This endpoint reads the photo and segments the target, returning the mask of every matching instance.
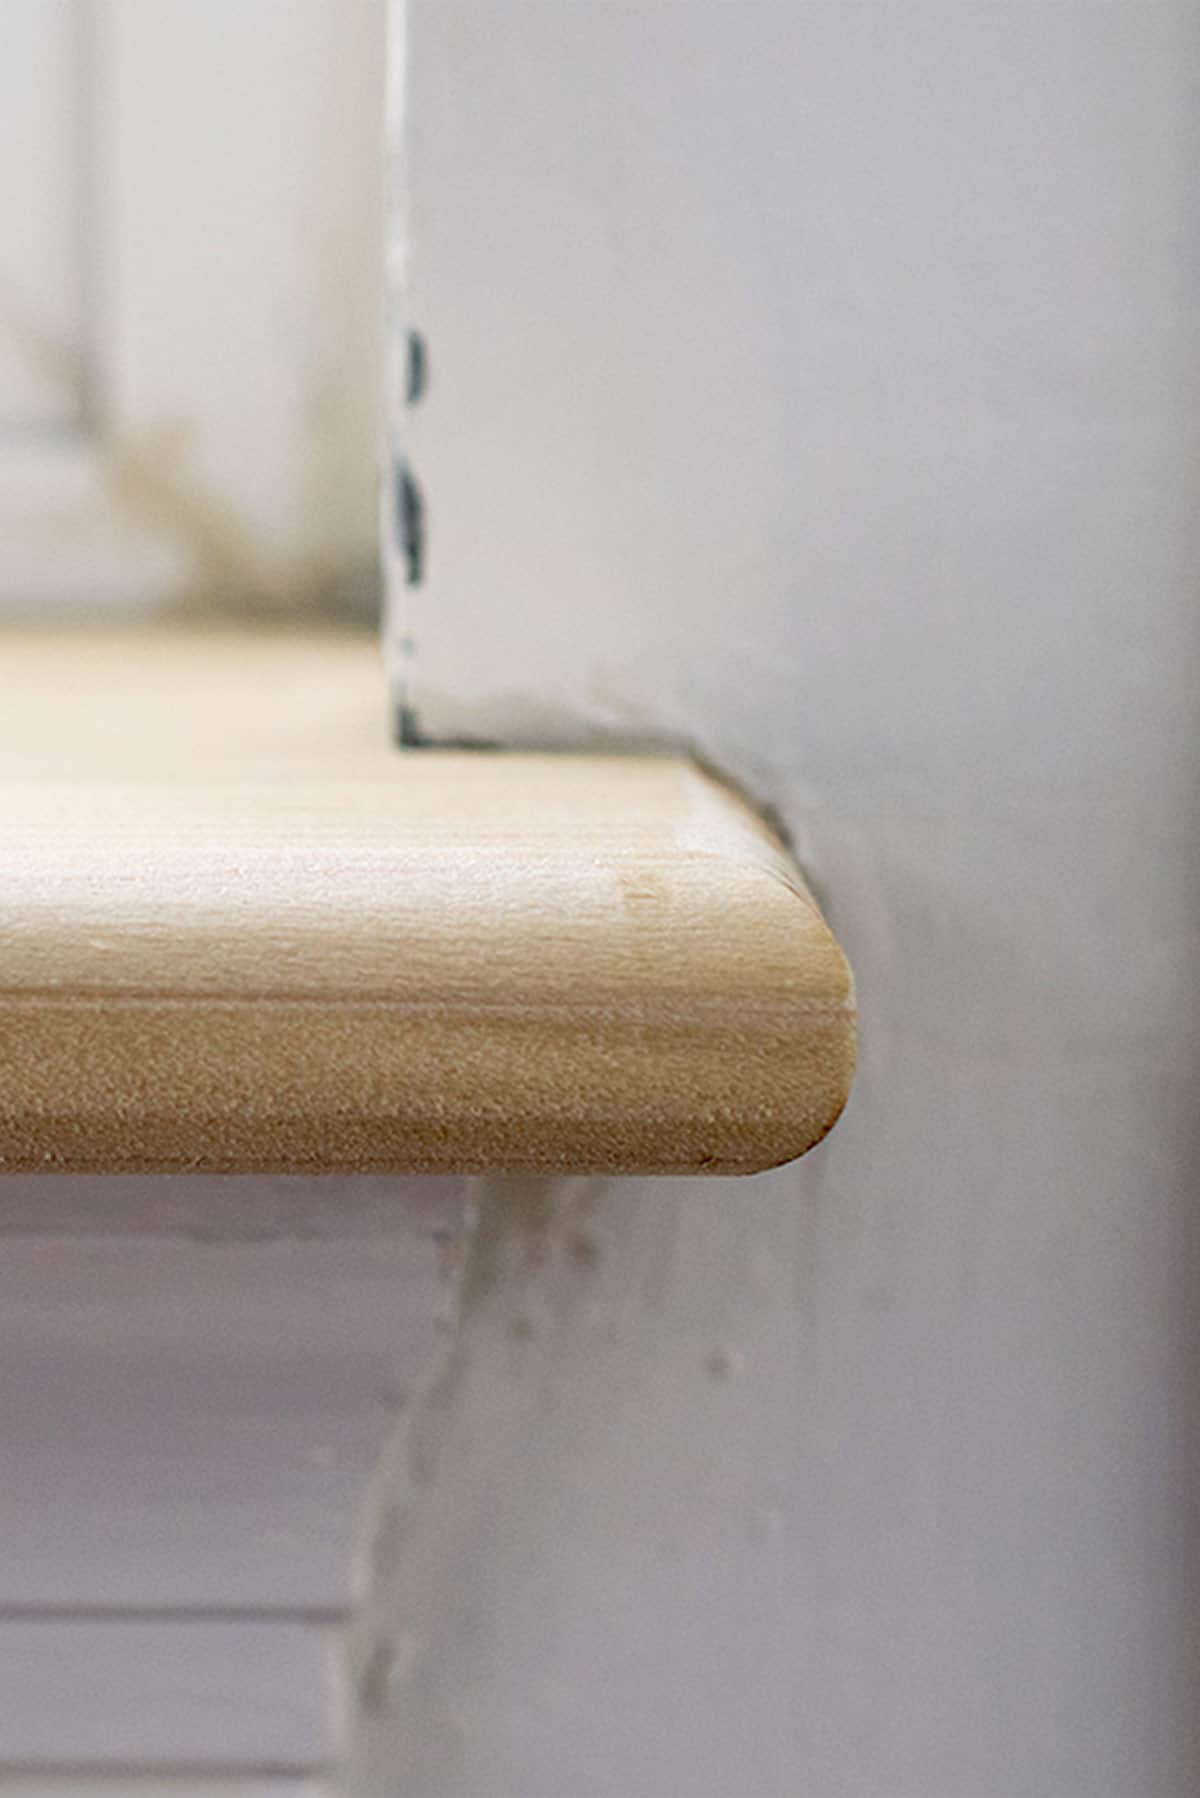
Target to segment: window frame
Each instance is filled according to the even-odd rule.
[[[176,599],[220,606],[252,599],[285,607],[373,587],[378,558],[376,496],[381,387],[382,131],[387,6],[380,0],[169,0],[79,0],[85,91],[83,205],[87,320],[81,424],[15,433],[0,446],[0,612],[117,611]]]

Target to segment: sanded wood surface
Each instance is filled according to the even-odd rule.
[[[377,652],[365,637],[173,632],[8,635],[0,643],[0,1165],[12,1169],[752,1171],[800,1155],[830,1129],[846,1099],[855,1054],[852,987],[845,961],[784,849],[743,802],[685,761],[670,757],[404,752],[390,748]]]

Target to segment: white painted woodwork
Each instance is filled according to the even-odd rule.
[[[38,1790],[69,1798],[93,1788],[141,1794],[148,1767],[194,1768],[199,1792],[204,1769],[221,1769],[238,1791],[261,1793],[244,1769],[320,1768],[332,1743],[334,1640],[348,1602],[365,1490],[384,1441],[437,1358],[447,1304],[447,1246],[458,1225],[462,1197],[454,1182],[282,1179],[91,1180],[43,1176],[0,1180],[0,1778],[0,1793],[38,1773]]]
[[[1196,87],[1200,40],[1191,0],[993,5],[989,0],[694,0],[570,7],[552,0],[414,0],[411,23],[411,317],[428,335],[433,379],[410,436],[431,519],[426,585],[412,594],[410,692],[426,732],[579,741],[595,732],[684,738],[781,809],[857,969],[863,1053],[852,1105],[831,1141],[798,1167],[745,1185],[673,1182],[489,1191],[460,1352],[381,1486],[375,1582],[356,1663],[369,1700],[356,1740],[356,1793],[906,1798],[1187,1798],[1200,1783],[1195,1687],[1197,901]],[[586,1219],[586,1271],[569,1251]]]
[[[0,605],[8,612],[200,600],[225,607],[247,601],[359,603],[374,585],[380,362],[381,115],[384,54],[384,0],[77,0],[4,0],[0,113],[5,172],[0,178],[0,343],[8,306],[23,334],[22,382],[87,362],[86,404],[80,413],[75,375],[54,416],[78,429],[0,434]],[[9,358],[0,362],[0,417],[10,405]]]
[[[377,1450],[436,1348],[445,1306],[442,1256],[457,1214],[452,1192],[417,1183],[399,1196],[383,1182],[342,1183],[332,1189],[188,1179],[166,1190],[143,1183],[38,1178],[0,1183],[0,1593],[0,1616],[173,1612],[337,1618],[348,1601],[357,1513]]]
[[[226,1766],[237,1770],[308,1769],[321,1763],[325,1750],[325,1664],[329,1657],[329,1632],[307,1624],[272,1620],[259,1622],[54,1620],[0,1623],[0,1683],[7,1698],[0,1716],[0,1765],[43,1764],[49,1768]]]

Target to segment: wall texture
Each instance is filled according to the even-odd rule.
[[[360,1708],[350,1779],[358,1792],[931,1798],[1182,1798],[1200,1783],[1195,1697],[1197,1292],[1197,386],[1200,15],[1191,0],[692,0],[416,0],[411,9],[410,314],[430,340],[432,380],[410,438],[429,513],[428,571],[405,616],[408,694],[427,734],[562,739],[649,733],[692,741],[782,810],[858,968],[863,1025],[862,1076],[843,1125],[804,1165],[753,1182],[484,1189],[458,1348],[379,1485],[372,1594],[355,1642]]]

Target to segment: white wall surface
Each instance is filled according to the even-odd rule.
[[[1196,1646],[1198,735],[1199,12],[1191,0],[692,0],[413,0],[411,27],[411,315],[429,339],[433,382],[411,430],[430,515],[428,579],[411,604],[409,691],[427,733],[582,741],[596,731],[684,738],[781,808],[858,970],[862,1069],[847,1118],[804,1165],[750,1182],[487,1189],[457,1357],[381,1483],[372,1600],[359,1622],[357,1792],[721,1798],[1184,1798],[1200,1786]]]

